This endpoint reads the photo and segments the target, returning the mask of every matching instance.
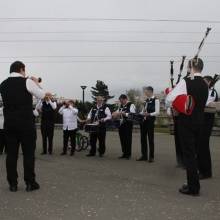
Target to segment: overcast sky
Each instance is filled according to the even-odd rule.
[[[88,20],[54,21],[53,18],[99,18],[114,19],[120,18],[125,19],[172,19],[220,21],[220,0],[186,0],[182,1],[172,0],[64,0],[18,0],[20,1],[10,0],[5,1],[0,0],[0,81],[7,77],[10,63],[16,60],[21,60],[26,63],[27,71],[32,75],[43,77],[43,87],[61,96],[76,98],[81,98],[81,92],[80,85],[87,85],[86,99],[90,99],[90,87],[94,85],[97,80],[103,80],[109,87],[111,94],[116,96],[131,88],[141,88],[147,85],[152,85],[157,91],[164,90],[169,84],[169,59],[180,61],[182,55],[192,56],[196,53],[198,45],[203,37],[207,26],[213,27],[200,56],[204,56],[205,66],[204,73],[213,75],[220,72],[220,44],[208,44],[212,42],[220,42],[220,23],[198,23],[156,22],[120,20]],[[3,18],[42,18],[42,21],[10,21]],[[175,73],[178,74],[179,62],[175,62]],[[163,41],[180,42],[188,43],[166,43]],[[162,43],[155,43],[145,41],[162,41]],[[45,18],[52,18],[52,21],[45,21]]]

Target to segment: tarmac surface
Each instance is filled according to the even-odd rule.
[[[5,156],[0,156],[0,220],[85,220],[89,219],[94,220],[195,220],[220,220],[220,137],[212,137],[211,144],[214,177],[209,180],[201,181],[201,197],[196,197],[185,196],[178,193],[178,188],[184,183],[186,178],[185,171],[176,167],[174,144],[173,137],[167,134],[156,134],[155,139],[155,162],[151,164],[147,162],[136,162],[135,159],[140,156],[140,138],[138,133],[133,133],[133,156],[131,160],[120,160],[116,158],[121,155],[119,139],[117,132],[108,132],[107,137],[107,147],[106,156],[103,158],[96,157],[90,158],[85,157],[86,153],[85,151],[77,153],[74,157],[59,155],[62,149],[62,130],[56,130],[54,141],[54,155],[40,155],[41,149],[41,138],[38,133],[38,139],[36,157],[36,168],[37,180],[41,186],[41,190],[29,193],[25,192],[25,185],[23,181],[22,154],[19,155],[18,172],[19,170],[19,191],[15,193],[9,192],[6,180],[5,163]]]

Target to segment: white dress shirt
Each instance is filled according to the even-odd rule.
[[[3,107],[0,107],[0,129],[3,129],[4,127],[4,120]]]
[[[187,93],[187,89],[186,82],[183,78],[175,87],[167,96],[166,99],[166,103],[167,107],[170,107],[171,106],[173,101],[175,100],[177,96],[182,95],[186,95]],[[202,74],[200,73],[195,73],[194,76],[198,76],[202,77]]]
[[[57,107],[57,103],[56,102],[52,102],[51,100],[47,101],[46,102],[46,103],[51,105],[51,106],[54,111]],[[36,107],[36,109],[41,111],[42,110],[43,102],[41,99],[37,104]]]
[[[43,89],[39,88],[36,83],[32,80],[31,79],[27,79],[26,82],[26,87],[29,93],[30,93],[37,98],[42,99],[45,97],[46,93]],[[11,73],[9,77],[23,77],[24,79],[24,76],[18,73],[14,72],[12,73]]]
[[[150,113],[150,116],[154,116],[154,117],[159,115],[160,113],[160,103],[159,99],[155,99],[155,112]],[[144,114],[144,111],[146,111],[148,103],[146,101],[146,104],[144,108],[141,113],[142,114]],[[148,99],[153,99],[156,97],[152,96],[152,97]]]
[[[110,107],[106,107],[105,111],[106,117],[104,119],[105,123],[107,120],[111,120],[112,116],[111,117],[111,112],[109,108]],[[87,117],[88,120],[91,120],[92,114],[92,109],[91,109]],[[103,106],[98,106],[97,104],[96,108],[97,106],[97,111],[99,111],[99,109]]]
[[[59,114],[63,115],[63,130],[73,130],[77,129],[78,125],[77,127],[77,121],[78,109],[77,109],[70,105],[70,106],[66,108],[67,107],[63,106],[59,109]]]

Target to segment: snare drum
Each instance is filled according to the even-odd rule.
[[[97,124],[86,124],[85,127],[85,132],[92,133],[97,133],[99,130],[99,125]]]

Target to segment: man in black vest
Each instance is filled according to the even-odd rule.
[[[186,167],[187,177],[187,183],[180,188],[179,192],[183,194],[197,196],[195,195],[199,195],[200,190],[199,173],[198,175],[197,156],[198,158],[197,150],[200,146],[200,141],[202,134],[202,126],[204,122],[204,111],[208,96],[208,87],[202,77],[201,73],[203,69],[203,61],[199,58],[194,58],[189,61],[188,67],[190,71],[190,75],[184,79],[168,94],[167,99],[167,103],[171,103],[179,96],[184,94],[192,96],[195,102],[195,105],[191,115],[180,113],[179,115],[178,128],[179,128],[181,143],[183,151],[184,161]]]
[[[43,148],[42,155],[47,154],[47,152],[51,155],[53,152],[53,141],[54,131],[55,115],[55,111],[57,107],[57,106],[56,102],[48,98],[44,98],[46,99],[40,101],[37,105],[36,107],[40,112],[41,110],[41,132],[42,136]],[[48,143],[47,141],[48,139]]]
[[[88,155],[86,156],[91,157],[96,155],[96,148],[97,140],[99,140],[99,147],[98,152],[99,150],[99,155],[101,158],[105,154],[106,146],[106,122],[109,120],[111,120],[111,113],[109,107],[108,108],[106,104],[104,104],[105,99],[101,96],[97,96],[96,99],[96,104],[91,110],[88,115],[87,120],[87,122],[94,123],[98,123],[99,129],[98,127],[98,132],[92,132],[90,135],[90,139],[91,149]]]
[[[122,151],[122,156],[119,157],[119,159],[125,159],[129,160],[131,156],[132,150],[132,136],[133,126],[133,122],[129,120],[127,120],[129,113],[135,113],[136,111],[135,105],[128,101],[128,97],[124,94],[121,94],[119,98],[120,104],[119,108],[116,112],[116,113],[121,119],[121,123],[119,129],[119,134]]]
[[[46,93],[38,86],[38,82],[36,78],[32,77],[33,79],[25,78],[25,66],[21,61],[17,61],[12,63],[10,69],[10,76],[6,80],[1,83],[0,88],[0,92],[2,97],[4,109],[4,126],[6,139],[7,149],[6,167],[7,171],[7,179],[10,186],[10,191],[15,192],[17,191],[18,178],[17,169],[17,163],[19,148],[20,143],[22,148],[24,159],[24,178],[26,185],[26,191],[31,191],[36,190],[40,188],[39,184],[36,182],[34,169],[35,167],[35,151],[36,141],[35,130],[35,126],[33,118],[33,112],[32,105],[33,107],[32,94],[36,97],[41,99],[47,96],[51,96],[51,93]]]
[[[214,123],[215,117],[215,113],[213,113],[205,112],[204,117],[204,122],[202,132],[203,130],[203,135],[202,135],[200,148],[198,150],[198,159],[199,171],[200,179],[207,179],[212,177],[212,164],[211,159],[210,146],[209,144],[212,131]],[[208,106],[210,103],[218,101],[218,96],[217,91],[213,88],[211,86],[213,79],[211,76],[205,76],[204,79],[207,84],[208,84],[209,88],[209,96],[206,105]]]
[[[144,89],[145,96],[147,97],[147,98],[144,105],[144,108],[141,113],[145,116],[143,123],[140,124],[141,132],[141,148],[142,156],[136,161],[145,161],[154,162],[154,128],[156,116],[159,115],[160,109],[160,104],[159,99],[156,98],[153,93],[153,89],[150,85]],[[147,138],[148,136],[149,146],[149,156],[148,153],[148,147]]]

